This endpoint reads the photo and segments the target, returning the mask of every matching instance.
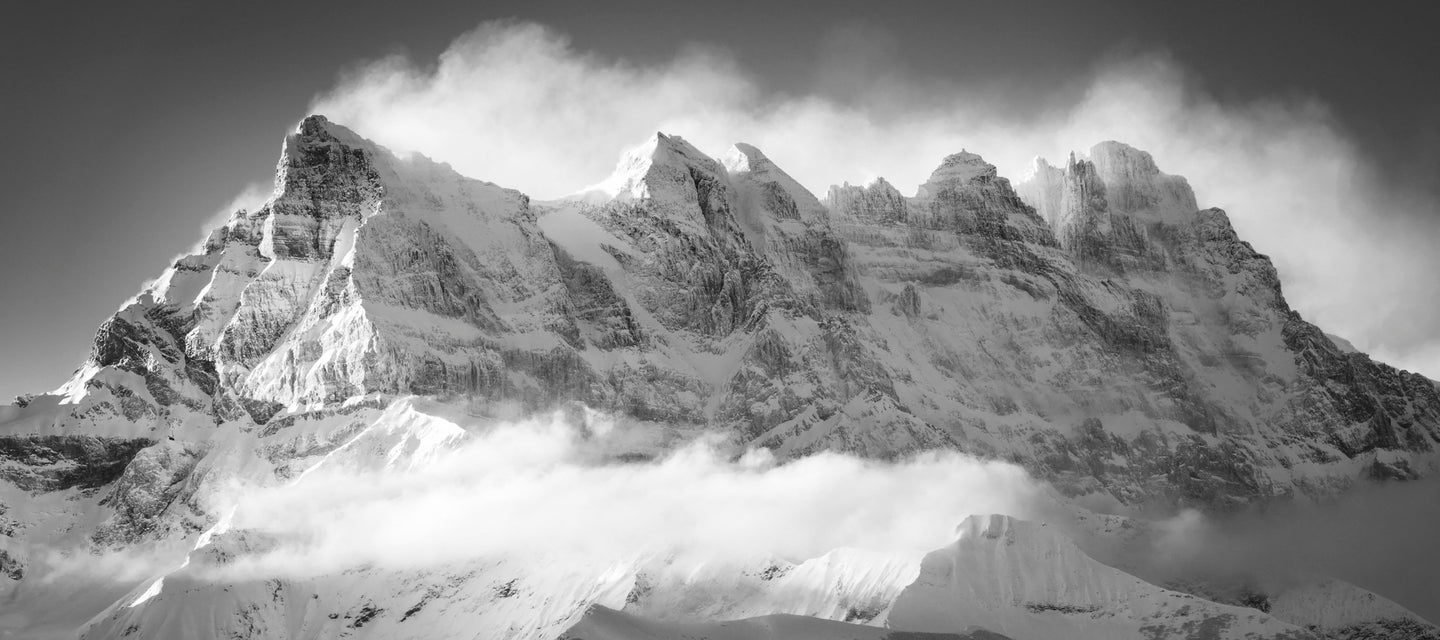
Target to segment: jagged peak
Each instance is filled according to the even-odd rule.
[[[729,174],[760,173],[770,168],[773,164],[765,154],[752,145],[742,142],[733,144],[719,160]]]
[[[967,184],[978,179],[992,179],[998,176],[995,166],[987,162],[979,155],[962,149],[962,151],[945,157],[926,182],[917,189],[916,197],[923,198],[931,196],[943,186],[954,186]]]
[[[1034,156],[1021,172],[1017,184],[1032,183],[1042,180],[1051,180],[1063,178],[1064,169],[1051,165],[1044,157]]]
[[[1044,217],[1053,224],[1062,216],[1060,197],[1069,184],[1092,190],[1103,189],[1110,212],[1136,214],[1161,220],[1178,221],[1194,214],[1198,209],[1193,191],[1183,177],[1167,174],[1161,171],[1150,153],[1122,142],[1107,140],[1094,145],[1085,153],[1070,152],[1063,169],[1051,165],[1042,158],[1035,159],[1017,186],[1017,192]]]
[[[338,146],[346,148],[364,150],[377,164],[389,167],[402,164],[407,166],[409,171],[418,171],[464,177],[448,162],[438,161],[420,153],[409,150],[396,151],[364,137],[350,128],[334,122],[322,115],[313,114],[302,119],[286,138],[284,145],[286,150],[327,146]],[[282,153],[282,157],[289,157],[287,153]]]
[[[825,205],[812,193],[776,164],[757,148],[744,142],[734,144],[721,159],[721,164],[728,173],[735,185],[744,190],[744,183],[751,181],[770,184],[778,187],[790,196],[796,207],[796,212],[802,220],[813,220],[825,218],[826,212]]]
[[[313,114],[302,118],[290,135],[286,136],[285,145],[286,150],[336,144],[348,147],[373,149],[377,146],[345,126],[333,122],[323,115]]]
[[[752,145],[741,142],[733,144],[721,159],[721,163],[729,173],[734,174],[752,172],[760,172],[773,166],[773,162],[762,152]]]
[[[1113,210],[1154,216],[1163,219],[1174,220],[1193,215],[1198,209],[1194,193],[1185,178],[1164,173],[1158,167],[1150,153],[1117,141],[1104,141],[1092,147],[1089,154],[1090,163],[1095,173],[1106,186],[1107,198]]]
[[[734,143],[719,162],[729,174],[736,177],[747,175],[764,181],[781,183],[783,187],[794,195],[803,194],[806,198],[814,199],[813,195],[760,150],[752,145],[745,143]]]
[[[326,116],[319,114],[311,114],[301,119],[294,130],[294,134],[303,136],[314,135],[324,132],[331,123]]]
[[[1098,167],[1121,166],[1128,167],[1147,174],[1161,174],[1151,154],[1127,144],[1112,140],[1107,140],[1092,146],[1088,154],[1090,161]]]
[[[677,135],[671,135],[657,131],[638,147],[632,149],[632,153],[640,154],[657,164],[668,164],[704,162],[714,163],[713,159],[696,148],[682,137]]]
[[[898,194],[898,189],[891,183],[883,177],[876,176],[867,183],[855,184],[845,181],[838,185],[831,184],[829,191],[858,189],[864,191],[873,191],[894,192]]]
[[[1063,169],[1059,171],[1063,179],[1078,183],[1097,183],[1097,169],[1089,154],[1078,154],[1072,150]]]
[[[963,165],[989,166],[980,155],[970,152],[963,148],[960,152],[948,155],[942,161],[941,168]]]
[[[682,137],[657,131],[640,144],[623,152],[612,174],[604,180],[582,189],[575,197],[582,200],[601,201],[620,199],[642,199],[650,196],[650,190],[646,180],[653,168],[658,166],[681,167],[698,167],[717,174],[724,169],[714,159],[700,151]]]
[[[898,191],[890,182],[883,177],[879,176],[870,181],[867,188],[874,189],[878,189]]]
[[[845,181],[838,185],[832,184],[827,191],[823,202],[827,207],[836,208],[842,211],[852,204],[860,200],[876,200],[892,202],[897,210],[904,207],[904,197],[902,193],[883,177],[876,177],[867,184],[855,184]]]
[[[947,156],[936,170],[932,173],[928,182],[935,183],[946,181],[954,181],[967,182],[979,177],[992,177],[996,175],[996,168],[977,154],[964,150],[960,152]]]

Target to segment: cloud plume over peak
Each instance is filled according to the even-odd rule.
[[[1440,340],[1432,329],[1440,315],[1440,281],[1419,275],[1440,271],[1440,260],[1428,251],[1440,227],[1434,204],[1420,194],[1396,192],[1352,145],[1321,103],[1295,95],[1232,105],[1214,98],[1163,53],[1121,56],[1097,66],[1092,75],[1051,93],[1064,96],[1063,107],[1010,104],[983,89],[909,76],[894,67],[896,42],[877,39],[864,28],[842,29],[826,40],[828,51],[855,50],[864,63],[852,79],[831,69],[817,69],[819,91],[769,91],[733,57],[712,48],[689,47],[664,62],[639,64],[578,50],[564,35],[534,23],[494,21],[461,36],[434,62],[391,56],[359,66],[313,103],[312,108],[393,149],[418,152],[451,163],[460,172],[545,198],[564,196],[606,176],[619,152],[658,129],[682,135],[702,150],[715,155],[739,140],[756,145],[808,188],[822,195],[829,184],[885,179],[911,193],[943,157],[963,148],[980,153],[1005,175],[1017,179],[1034,155],[1057,160],[1111,138],[1150,151],[1165,172],[1187,176],[1202,205],[1226,208],[1242,236],[1276,261],[1291,304],[1313,321],[1388,362],[1440,376]],[[875,46],[846,49],[845,39],[862,40]]]

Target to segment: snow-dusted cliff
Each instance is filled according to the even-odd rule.
[[[60,629],[71,623],[33,574],[56,549],[110,551],[141,548],[172,558],[226,557],[254,541],[224,528],[212,495],[234,479],[285,484],[340,456],[363,466],[416,465],[465,436],[465,429],[414,410],[413,395],[484,420],[587,407],[678,433],[719,433],[741,448],[766,447],[789,459],[829,449],[884,460],[935,448],[1016,462],[1066,496],[1217,511],[1299,494],[1324,498],[1368,479],[1409,479],[1434,472],[1440,431],[1440,396],[1434,382],[1342,348],[1287,306],[1273,265],[1236,236],[1223,211],[1198,208],[1185,179],[1162,174],[1149,154],[1109,141],[1057,168],[1038,160],[1030,177],[1015,187],[975,153],[947,156],[913,198],[885,183],[835,187],[820,201],[756,148],[740,143],[715,160],[675,135],[657,134],[624,155],[613,176],[571,199],[543,204],[420,157],[400,157],[314,115],[287,137],[269,202],[236,214],[101,325],[89,360],[58,391],[0,410],[0,568],[20,615],[0,628]],[[959,634],[962,621],[1019,638],[1111,632],[1075,620],[1082,609],[1131,634],[1173,618],[1213,630],[1221,617],[1270,638],[1309,632],[1277,620],[1126,582],[1125,576],[1022,524],[997,519],[963,528],[957,550],[1018,536],[1042,540],[966,574],[986,581],[1023,568],[1024,592],[942,582],[936,553],[918,568],[865,559],[820,600],[784,591],[808,563],[775,580],[729,578],[641,588],[647,560],[542,575],[531,599],[493,598],[495,585],[536,571],[491,563],[420,575],[369,570],[296,582],[208,583],[189,575],[95,594],[93,637],[224,635],[242,611],[254,634],[320,638],[371,628],[378,638],[404,636],[399,598],[419,588],[452,607],[415,634],[499,624],[515,637],[550,637],[579,621],[591,604],[659,618],[676,611],[730,618],[791,613]],[[1041,564],[1061,555],[1087,587],[1057,591]],[[955,594],[919,592],[965,588],[967,605],[925,603]],[[621,624],[600,609],[585,625]],[[1111,611],[1132,596],[1150,604]],[[479,593],[500,605],[470,608]],[[1292,609],[1321,596],[1285,599]]]

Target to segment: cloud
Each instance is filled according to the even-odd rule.
[[[236,484],[214,496],[211,510],[234,513],[228,528],[243,535],[245,551],[217,566],[200,565],[191,569],[218,581],[322,576],[360,567],[406,570],[501,558],[526,559],[554,566],[617,562],[648,555],[670,557],[675,564],[752,562],[777,556],[796,563],[846,546],[915,559],[952,541],[956,525],[970,514],[1002,513],[1059,526],[1096,558],[1159,585],[1211,584],[1213,594],[1243,585],[1272,594],[1310,577],[1335,577],[1361,585],[1433,619],[1440,618],[1440,578],[1430,569],[1440,563],[1440,516],[1433,507],[1440,494],[1440,480],[1362,486],[1326,502],[1270,504],[1244,513],[1203,515],[1191,509],[1152,524],[1155,534],[1136,539],[1101,534],[1077,522],[1052,488],[1011,463],[976,459],[956,452],[932,451],[895,461],[868,460],[829,451],[782,463],[763,450],[743,450],[721,435],[701,431],[676,439],[670,427],[625,421],[587,410],[583,415],[562,412],[486,425],[416,401],[372,427],[371,440],[357,440],[292,482],[281,485]],[[130,578],[172,556],[98,558]]]
[[[270,183],[251,182],[244,187],[224,205],[217,209],[207,220],[201,230],[202,237],[209,234],[212,230],[228,221],[235,212],[242,210],[253,212],[260,208],[269,198],[273,192],[273,187]]]
[[[717,561],[781,557],[798,561],[850,546],[917,557],[946,543],[959,522],[972,513],[1034,514],[1043,502],[1043,489],[1016,465],[978,460],[951,452],[926,453],[901,462],[878,462],[828,452],[780,464],[766,451],[735,452],[715,437],[697,437],[652,460],[622,462],[606,452],[638,437],[631,428],[578,428],[558,414],[486,428],[445,452],[400,469],[376,464],[326,463],[294,483],[276,487],[236,486],[233,528],[253,535],[262,551],[226,565],[225,570],[264,576],[319,575],[357,566],[408,569],[483,558],[545,556],[549,562],[577,559],[624,559],[643,553],[671,554]]]
[[[1098,559],[1160,585],[1250,585],[1272,594],[1308,576],[1339,577],[1374,591],[1432,619],[1440,618],[1440,577],[1431,569],[1440,562],[1440,516],[1433,507],[1440,494],[1440,481],[1362,486],[1331,503],[1270,505],[1252,512],[1208,517],[1189,510],[1155,524],[1156,535],[1140,546],[1077,524],[1050,488],[1015,465],[936,450],[893,462],[869,460],[828,452],[782,463],[763,450],[741,450],[716,433],[698,432],[675,441],[672,427],[622,422],[598,413],[547,415],[486,425],[414,400],[420,409],[394,411],[357,439],[290,483],[263,485],[240,481],[207,498],[210,511],[234,514],[216,544],[226,548],[221,563],[197,562],[185,569],[194,577],[223,583],[272,578],[313,578],[365,567],[402,571],[506,558],[548,567],[601,566],[647,556],[668,558],[677,572],[700,563],[753,563],[777,556],[796,563],[846,546],[915,559],[952,541],[956,525],[970,514],[1002,513],[1058,526]],[[66,554],[40,547],[30,557],[45,589],[31,593],[30,602],[63,599],[69,593],[99,593],[102,606],[139,581],[176,568],[186,551],[173,546],[96,554]],[[637,459],[636,451],[657,452],[649,459]]]
[[[524,191],[540,199],[561,196],[603,179],[620,151],[658,129],[681,135],[714,155],[740,140],[759,146],[804,185],[822,195],[830,183],[864,183],[882,175],[904,190],[913,190],[945,156],[963,148],[980,153],[1015,178],[1034,155],[1057,159],[1106,139],[1117,139],[1152,152],[1165,170],[1188,177],[1203,205],[1227,208],[1242,236],[1276,261],[1292,305],[1327,329],[1390,361],[1440,377],[1440,342],[1433,331],[1440,309],[1440,259],[1429,248],[1440,229],[1435,203],[1417,193],[1397,192],[1349,142],[1321,102],[1300,97],[1222,104],[1162,53],[1129,55],[1099,64],[1088,81],[1056,88],[1049,98],[1080,96],[1059,109],[1010,104],[991,87],[964,87],[944,79],[911,77],[897,64],[900,40],[865,24],[847,26],[821,43],[859,69],[847,77],[834,63],[816,70],[818,92],[766,92],[755,76],[722,51],[691,47],[660,63],[640,64],[577,50],[565,36],[538,24],[491,21],[460,37],[433,62],[393,56],[361,65],[313,102],[312,108],[397,151],[416,151],[450,163],[463,173]]]
[[[183,557],[185,550],[174,546],[155,548],[136,548],[90,552],[76,552],[72,549],[63,549],[45,542],[32,544],[28,551],[29,568],[43,585],[94,582],[129,587],[141,580],[152,577],[161,571],[174,567],[177,563],[177,556]]]

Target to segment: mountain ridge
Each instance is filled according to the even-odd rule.
[[[724,426],[782,451],[825,447],[881,455],[937,445],[996,455],[993,437],[977,443],[964,426],[1008,421],[1015,408],[1054,429],[1057,415],[1082,413],[1055,444],[1071,450],[1091,421],[1163,425],[1178,422],[1194,436],[1224,435],[1237,444],[1275,404],[1309,451],[1286,451],[1289,463],[1334,464],[1371,454],[1369,474],[1415,477],[1412,460],[1432,460],[1440,407],[1433,383],[1347,353],[1286,306],[1272,265],[1237,236],[1219,209],[1182,213],[1195,199],[1182,179],[1160,173],[1148,153],[1105,142],[1063,170],[1049,167],[1015,189],[974,153],[955,154],[908,200],[887,186],[831,188],[826,207],[749,144],[732,149],[731,171],[680,139],[659,134],[620,161],[615,177],[648,196],[547,204],[459,175],[425,159],[401,160],[319,116],[306,119],[286,143],[273,200],[257,213],[240,212],[208,237],[202,253],[179,259],[145,292],[100,327],[90,359],[59,392],[69,404],[106,390],[119,394],[69,416],[89,435],[148,422],[151,432],[205,420],[216,424],[245,417],[260,425],[283,409],[290,414],[351,399],[407,392],[518,402],[531,408],[569,399],[652,419]],[[1062,381],[1084,366],[1119,372],[1135,386],[1119,400],[1084,389],[1063,399],[1026,381],[973,396],[999,379],[1044,373],[1022,357],[997,358],[989,340],[1012,344],[1038,330],[1041,348],[1073,348]],[[948,287],[984,299],[1013,326],[969,344],[943,344],[926,324]],[[865,444],[841,433],[833,445],[786,446],[785,437],[830,430],[838,412],[867,414],[903,436],[901,442]],[[903,364],[873,347],[899,331],[895,316],[913,320],[909,349],[941,347],[930,364]],[[547,217],[605,233],[604,242],[559,242],[545,235]],[[911,405],[955,393],[960,388],[963,406],[912,413]],[[924,380],[931,393],[896,391],[896,374]],[[636,370],[659,365],[665,378],[635,385]],[[1081,331],[1123,358],[1087,353]],[[152,402],[127,392],[143,384],[107,380],[139,375]],[[1004,306],[1051,305],[1029,315]],[[990,309],[943,320],[982,319]],[[696,398],[679,404],[656,394]],[[1237,384],[1262,387],[1252,397]],[[382,206],[404,213],[376,216]]]
[[[827,450],[886,460],[938,448],[1014,462],[1070,499],[1103,500],[1133,508],[1232,510],[1274,499],[1323,498],[1368,480],[1409,479],[1431,474],[1440,463],[1440,395],[1434,382],[1346,351],[1287,306],[1273,265],[1234,232],[1223,210],[1199,209],[1185,179],[1163,174],[1148,153],[1110,141],[1058,168],[1039,161],[1028,180],[1015,185],[972,152],[949,155],[911,198],[886,183],[833,187],[821,201],[753,146],[739,143],[717,161],[676,136],[658,133],[621,159],[612,177],[570,199],[543,203],[418,156],[402,158],[319,116],[310,116],[285,140],[272,197],[256,211],[238,211],[100,326],[88,361],[57,391],[0,411],[0,478],[19,489],[0,510],[4,572],[18,586],[36,546],[63,529],[79,548],[112,549],[189,541],[218,522],[206,496],[231,476],[292,482],[356,441],[388,443],[396,409],[410,394],[436,398],[488,419],[584,406],[654,426],[661,433],[718,432],[740,448],[767,447],[785,460]]]

